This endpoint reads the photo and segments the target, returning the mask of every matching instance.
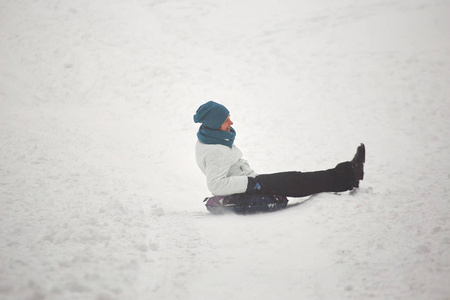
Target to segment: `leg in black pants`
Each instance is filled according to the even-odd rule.
[[[260,185],[262,192],[266,193],[291,197],[302,197],[323,192],[341,192],[353,189],[355,186],[355,173],[351,161],[338,164],[335,168],[327,170],[312,172],[286,172],[270,174],[263,174],[256,177],[256,179]]]
[[[335,168],[323,171],[309,172],[286,172],[260,175],[255,178],[261,187],[261,192],[264,193],[284,196],[289,197],[302,197],[323,192],[341,192],[351,190],[355,187],[359,187],[359,181],[363,180],[364,174],[365,150],[364,144],[360,144],[355,155],[351,161],[338,164]]]

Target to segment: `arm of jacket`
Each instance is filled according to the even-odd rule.
[[[206,145],[198,142],[196,148],[196,156],[199,167],[206,176],[208,189],[215,195],[220,195],[224,196],[239,193],[243,193],[246,191],[248,183],[248,177],[255,177],[257,175],[250,167],[247,161],[242,158],[242,153],[235,145],[231,148],[221,145]]]

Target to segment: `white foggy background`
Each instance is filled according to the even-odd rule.
[[[309,1],[121,0],[33,1],[1,0],[0,11],[0,299],[350,299],[446,299],[450,293],[450,191],[450,117],[450,1],[427,0]],[[246,216],[213,216],[207,212],[201,200],[210,195],[194,157],[197,127],[191,119],[199,105],[211,99],[228,106],[237,132],[236,143],[258,174],[290,170],[309,171],[334,167],[339,162],[351,159],[359,143],[364,141],[367,151],[366,174],[358,193],[320,194],[302,204],[275,213]],[[290,205],[306,200],[290,198]]]

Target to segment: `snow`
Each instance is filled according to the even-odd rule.
[[[254,0],[126,0],[31,1],[1,0],[0,11],[0,299],[262,299],[448,299],[450,292],[450,84],[450,0],[344,0],[340,1]],[[303,199],[291,198],[288,209],[268,214],[214,216],[207,212],[201,200],[210,195],[194,157],[197,126],[191,119],[198,106],[211,99],[229,107],[237,134],[236,143],[257,172],[264,173],[292,170],[304,171],[331,168],[339,162],[351,159],[360,141],[367,145],[366,177],[357,193],[325,194]]]

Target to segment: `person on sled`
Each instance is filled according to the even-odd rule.
[[[311,172],[292,171],[269,174],[257,174],[243,157],[242,153],[234,143],[236,132],[232,127],[233,123],[230,118],[230,113],[226,107],[213,101],[209,101],[199,107],[193,118],[195,123],[202,123],[197,133],[197,141],[195,151],[196,161],[201,171],[206,175],[207,187],[213,195],[222,196],[245,193],[250,194],[266,194],[279,195],[287,197],[302,197],[323,192],[339,192],[348,191],[359,187],[359,181],[364,178],[365,147],[362,143],[357,148],[356,153],[351,161],[341,162],[331,169]]]

